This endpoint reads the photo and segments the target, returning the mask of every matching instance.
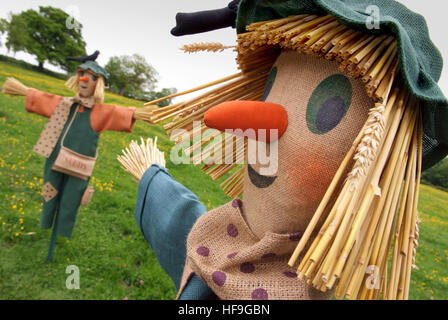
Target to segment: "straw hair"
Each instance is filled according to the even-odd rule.
[[[124,150],[122,150],[122,155],[118,155],[117,159],[121,164],[124,170],[126,171],[136,178],[137,181],[140,181],[142,177],[145,172],[150,166],[154,164],[158,164],[165,167],[166,165],[164,153],[160,151],[157,147],[157,137],[155,137],[154,141],[150,138],[145,140],[141,137],[141,141],[140,146],[136,141],[132,141],[128,147]]]
[[[241,73],[230,80],[224,79],[213,84],[219,86],[193,99],[149,112],[148,117],[152,123],[165,122],[164,127],[170,134],[175,129],[184,129],[190,132],[189,138],[193,137],[193,121],[202,121],[201,132],[206,129],[203,120],[204,113],[217,104],[229,100],[256,100],[261,99],[267,77],[281,50],[292,50],[338,62],[340,71],[363,82],[366,92],[376,105],[369,112],[367,121],[337,171],[322,200],[289,261],[290,266],[297,266],[298,277],[307,280],[308,284],[322,291],[334,289],[336,297],[351,299],[408,299],[411,269],[415,266],[415,251],[418,244],[418,215],[417,211],[422,155],[422,121],[418,100],[410,94],[402,80],[397,41],[390,35],[372,36],[349,28],[341,24],[331,15],[320,16],[304,14],[281,19],[258,22],[248,26],[247,33],[238,35],[237,62]],[[233,174],[221,185],[230,197],[240,196],[243,190],[243,168],[234,170],[235,166],[222,164],[223,154],[214,155],[215,163],[204,165],[203,170],[214,178],[220,177],[233,170]],[[196,149],[212,149],[214,144],[232,138],[223,133],[215,133],[223,138],[217,142],[193,145],[187,152],[194,160]],[[244,153],[245,143],[236,144],[233,154],[235,158]]]
[[[94,74],[99,77],[98,78],[96,82],[96,85],[94,93],[95,103],[97,104],[101,104],[105,101],[104,100],[105,80],[104,80],[103,76]],[[66,86],[67,87],[76,93],[78,93],[79,87],[79,79],[80,75],[79,70],[76,74],[68,79],[65,84]]]
[[[15,95],[26,96],[28,88],[26,86],[16,79],[11,77],[8,77],[4,83],[3,86],[2,90],[4,94]]]
[[[79,73],[77,73],[71,77],[66,81],[65,86],[67,87],[76,93],[78,92],[79,88]]]
[[[104,101],[104,97],[105,83],[104,78],[100,75],[97,80],[96,85],[96,87],[94,93],[94,98],[96,103],[98,104],[102,104]]]

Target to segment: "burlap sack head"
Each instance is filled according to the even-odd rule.
[[[266,101],[282,105],[288,113],[288,126],[286,132],[278,141],[278,172],[270,179],[258,174],[262,166],[258,164],[246,165],[244,181],[244,209],[245,219],[256,236],[262,237],[265,232],[287,233],[304,231],[313,215],[341,162],[367,119],[368,111],[375,104],[366,94],[365,87],[361,80],[348,78],[338,70],[338,63],[321,59],[295,51],[283,50],[273,68],[275,79]]]

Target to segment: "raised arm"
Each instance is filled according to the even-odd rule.
[[[154,251],[161,266],[172,279],[177,288],[179,288],[186,257],[186,244],[187,236],[196,220],[206,212],[206,208],[199,200],[196,195],[181,184],[175,181],[169,174],[165,168],[159,165],[152,165],[145,173],[140,182],[135,213],[135,218],[140,229],[143,235]]]

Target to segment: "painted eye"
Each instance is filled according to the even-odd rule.
[[[98,80],[98,76],[92,75],[92,77],[91,77],[94,83],[95,82]]]
[[[351,104],[352,96],[352,87],[348,78],[343,75],[336,74],[327,78],[320,83],[313,92],[308,103],[306,117],[307,124],[310,131],[316,134],[326,134],[337,126],[342,120]]]
[[[85,72],[83,71],[82,72],[81,70],[80,75],[82,78],[85,74]]]
[[[277,67],[273,67],[267,79],[265,88],[261,101],[265,101],[267,98],[273,86],[277,73]]]

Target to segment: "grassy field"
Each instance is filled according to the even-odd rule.
[[[138,122],[132,134],[108,132],[102,134],[99,147],[99,157],[91,183],[95,188],[95,194],[89,207],[80,209],[73,239],[58,238],[52,264],[45,263],[51,231],[40,230],[41,190],[44,159],[31,150],[47,120],[24,111],[24,97],[8,97],[0,94],[0,294],[1,299],[173,299],[176,293],[171,281],[158,264],[154,254],[143,238],[135,222],[133,214],[138,185],[120,167],[115,156],[132,141],[144,137],[159,136],[160,148],[168,154],[172,143],[160,126],[151,126]],[[420,232],[420,245],[417,256],[418,270],[413,272],[411,292],[411,299],[448,299],[448,211],[448,193],[422,185],[420,204],[421,223]],[[187,165],[174,166],[168,161],[167,168],[176,179],[197,194],[201,201],[210,209],[226,203],[230,200],[209,177],[202,173],[199,168]],[[0,62],[0,87],[8,76],[14,76],[28,86],[60,95],[72,95],[61,80],[26,70],[5,62]],[[65,271],[68,265],[76,265],[80,268],[81,290],[67,290],[65,284],[67,275]],[[106,103],[140,107],[142,103],[111,94],[106,94]]]

